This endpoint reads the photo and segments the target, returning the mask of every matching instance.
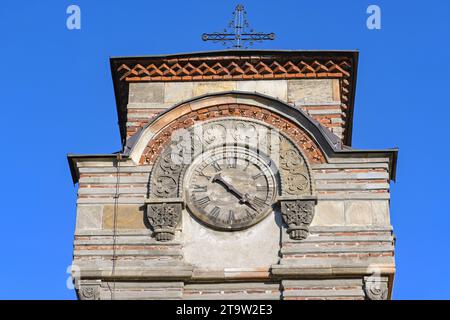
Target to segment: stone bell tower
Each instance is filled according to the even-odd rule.
[[[359,150],[351,147],[354,103],[358,53],[351,51],[284,51],[231,50],[210,52],[152,56],[110,58],[123,148],[118,153],[67,156],[74,182],[78,184],[77,214],[73,264],[78,266],[77,295],[81,299],[390,299],[395,270],[393,230],[390,223],[389,200],[389,182],[395,178],[397,150]]]

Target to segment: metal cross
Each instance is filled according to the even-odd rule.
[[[256,32],[252,29],[251,29],[247,20],[247,13],[244,9],[243,5],[240,4],[236,6],[232,19],[224,30],[224,32],[204,33],[201,40],[205,41],[222,42],[223,45],[227,45],[227,43],[231,43],[230,48],[246,48],[254,44],[254,42],[261,42],[265,40],[275,40],[275,33],[266,33]]]

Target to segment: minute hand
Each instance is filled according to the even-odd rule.
[[[212,182],[216,182],[217,181],[219,182],[226,187],[226,189],[232,193],[239,198],[242,202],[245,197],[244,194],[243,194],[239,191],[232,185],[223,179],[220,173],[218,173],[213,177]]]
[[[242,202],[247,204],[247,205],[253,209],[258,212],[260,211],[255,205],[249,198],[249,195],[248,194],[244,194],[243,199],[241,200]]]
[[[257,211],[259,211],[257,207],[250,200],[247,193],[244,194],[239,191],[232,185],[223,179],[220,173],[218,173],[213,177],[212,182],[216,182],[217,181],[224,185],[227,189],[229,191],[235,195],[236,196],[237,196],[241,203],[245,203],[253,209]]]

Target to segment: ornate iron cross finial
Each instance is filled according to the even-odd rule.
[[[257,32],[250,28],[247,18],[247,13],[242,4],[237,5],[233,14],[233,18],[223,32],[205,33],[201,36],[204,41],[222,42],[223,45],[227,45],[227,43],[231,43],[230,48],[246,48],[254,44],[254,42],[261,42],[265,40],[275,40],[275,33],[265,33]]]

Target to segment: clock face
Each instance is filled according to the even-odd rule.
[[[221,230],[237,230],[244,229],[260,221],[272,211],[272,207],[276,194],[276,181],[266,159],[261,157],[245,148],[233,147],[221,147],[212,151],[204,153],[194,160],[187,172],[185,184],[186,202],[189,209],[196,217],[209,226]]]

